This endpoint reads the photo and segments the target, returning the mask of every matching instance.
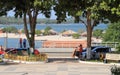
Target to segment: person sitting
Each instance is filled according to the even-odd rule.
[[[76,46],[72,56],[75,57],[76,56],[80,59],[82,54],[83,48],[81,44],[77,47]]]

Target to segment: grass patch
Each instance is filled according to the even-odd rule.
[[[97,59],[89,59],[91,60],[86,60],[84,61],[91,62],[103,62],[103,60]]]
[[[0,57],[0,62],[2,62],[2,59]]]

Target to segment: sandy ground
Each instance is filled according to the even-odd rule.
[[[56,41],[54,40],[61,41],[74,41],[87,40],[87,38],[85,37],[79,39],[75,39],[70,36],[54,35],[51,35],[47,36],[35,36],[35,40],[43,40],[41,41],[46,40],[53,40]],[[22,35],[11,33],[5,34],[7,33],[0,33],[0,37],[6,37],[6,34],[8,38],[26,38],[25,34],[20,34]],[[96,43],[100,42],[99,43],[103,41],[101,39],[97,39],[92,37],[92,42],[98,42]]]
[[[60,35],[50,35],[48,36],[35,36],[35,40],[56,40],[69,41],[67,40],[75,41],[82,40],[86,40],[86,38],[79,39],[75,39],[71,37],[64,36]],[[7,33],[9,34],[4,33],[0,33],[0,37],[6,37],[6,34],[8,38],[26,38],[25,34],[20,34],[22,35],[11,33]]]

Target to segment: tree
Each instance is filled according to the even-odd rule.
[[[25,34],[28,40],[30,48],[32,49],[30,50],[34,50],[35,44],[35,37],[34,39],[35,33],[36,23],[38,14],[42,13],[43,14],[48,18],[50,17],[50,13],[51,7],[53,3],[53,0],[18,0],[20,1],[14,0],[9,0],[11,1],[6,0],[2,0],[0,1],[5,3],[6,1],[7,3],[6,5],[11,5],[8,7],[13,8],[10,10],[14,10],[15,14],[15,17],[18,18],[23,18],[24,26],[24,28]],[[4,7],[6,7],[5,5],[1,8],[9,9]],[[27,19],[28,21],[30,23],[27,23]],[[3,12],[6,13],[6,12],[7,11]]]
[[[120,22],[115,22],[117,23],[113,23],[109,25],[105,33],[104,34],[103,41],[107,41],[108,43],[108,41],[113,42],[119,42],[120,44],[120,31],[119,33],[120,26]]]
[[[12,0],[7,1],[9,0],[0,0],[0,16],[4,16],[2,15],[6,16],[7,15],[7,11],[14,9],[11,7],[14,6],[10,3]]]
[[[103,30],[99,29],[97,29],[93,31],[93,36],[97,38],[101,38],[103,34]]]
[[[63,22],[61,21],[66,21],[66,15],[71,16],[73,16],[75,19],[76,24],[78,22],[79,22],[83,23],[86,27],[87,33],[87,59],[90,59],[91,57],[91,42],[92,32],[95,26],[97,26],[99,23],[104,22],[104,23],[110,21],[112,22],[120,20],[120,1],[118,0],[65,0],[67,1],[61,0],[56,0],[56,5],[55,3],[54,9],[56,12],[58,23]],[[113,19],[114,17],[114,21]]]
[[[45,29],[43,34],[45,35],[49,35],[50,34],[50,30],[53,29],[49,26],[48,25]]]
[[[115,22],[117,23],[113,23],[109,25],[105,33],[104,32],[103,41],[108,42],[118,42],[119,43],[117,47],[117,50],[120,51],[120,31],[119,33],[120,26],[120,22]]]

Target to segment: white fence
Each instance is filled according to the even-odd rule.
[[[92,46],[107,46],[112,48],[116,48],[117,47],[119,43],[117,42],[103,42],[101,43],[92,43]]]

